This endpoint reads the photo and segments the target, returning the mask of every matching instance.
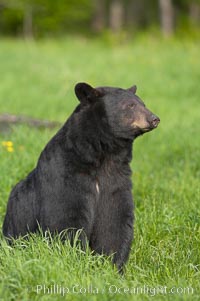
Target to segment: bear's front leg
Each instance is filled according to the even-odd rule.
[[[114,255],[113,262],[117,267],[120,273],[123,273],[123,267],[124,265],[128,259],[131,248],[131,246],[133,238],[133,224],[134,220],[133,211],[134,207],[132,198],[131,191],[118,191],[118,192],[114,194],[114,202],[118,207],[115,213],[117,216],[118,225],[116,231],[117,247],[116,251]]]
[[[62,240],[69,240],[72,246],[80,243],[83,250],[85,250],[89,241],[94,221],[95,194],[93,185],[89,186],[90,180],[89,178],[83,179],[83,176],[76,175],[76,177],[74,176],[62,185],[57,188],[51,189],[51,186],[49,185],[47,190],[47,184],[43,189],[43,199],[41,203],[41,208],[40,212],[39,223],[43,231],[49,230],[52,233],[61,233]],[[62,183],[60,180],[60,184]]]

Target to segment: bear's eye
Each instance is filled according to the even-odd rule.
[[[132,103],[128,105],[128,108],[132,109],[136,106],[134,105],[136,104]]]

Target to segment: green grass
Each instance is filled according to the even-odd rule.
[[[200,176],[200,84],[200,62],[199,57],[200,43],[157,40],[143,38],[131,43],[118,45],[83,39],[67,39],[63,41],[46,41],[35,43],[26,43],[21,41],[1,40],[0,55],[1,80],[0,85],[0,113],[8,112],[64,122],[77,104],[73,90],[75,83],[79,81],[86,81],[93,85],[105,85],[127,87],[137,83],[138,93],[149,108],[162,119],[158,129],[139,138],[134,145],[134,158],[132,163],[134,187],[135,211],[135,237],[124,277],[119,276],[110,263],[110,259],[92,255],[89,250],[85,253],[60,243],[58,238],[52,241],[44,237],[33,235],[29,241],[18,240],[14,248],[9,247],[1,237],[0,250],[0,300],[150,300],[200,300],[200,212],[199,208],[200,198],[199,180]],[[0,134],[0,223],[2,224],[8,196],[12,186],[26,175],[35,165],[41,150],[56,130],[45,130],[41,131],[23,126],[17,126],[10,132]],[[43,285],[53,290],[53,284],[69,289],[64,298],[58,294],[48,294],[41,291],[37,294],[37,285]],[[145,288],[152,288],[149,294],[143,292],[138,294],[123,292],[123,288]],[[86,288],[91,285],[99,289],[99,293],[77,293],[81,287]],[[9,153],[2,144],[3,141],[13,141],[14,152]],[[193,287],[193,293],[182,293],[186,287]],[[172,287],[179,288],[177,293],[169,292]],[[167,286],[167,294],[162,294],[161,288]],[[110,293],[116,288],[122,288],[116,293]],[[153,298],[154,293],[153,288],[158,290]]]

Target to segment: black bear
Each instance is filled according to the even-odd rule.
[[[3,234],[8,238],[16,238],[31,232],[36,232],[39,224],[43,232],[48,229],[52,233],[59,233],[67,228],[73,233],[79,229],[83,229],[79,240],[84,248],[86,240],[91,249],[98,253],[113,254],[113,261],[120,271],[128,258],[133,237],[133,207],[131,175],[129,164],[132,158],[132,145],[135,138],[157,127],[160,119],[147,109],[142,101],[136,94],[136,86],[126,89],[107,87],[100,87],[94,88],[85,83],[78,83],[75,87],[75,91],[80,103],[64,125],[45,147],[40,156],[36,167],[27,177],[15,186],[10,195],[3,227]]]

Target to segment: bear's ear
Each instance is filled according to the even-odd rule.
[[[89,84],[85,83],[77,83],[75,87],[75,93],[77,97],[80,101],[81,103],[86,104],[87,104],[94,101],[102,95],[100,91],[90,86]]]
[[[137,86],[135,85],[134,85],[127,90],[130,91],[134,94],[135,94],[137,90]]]

